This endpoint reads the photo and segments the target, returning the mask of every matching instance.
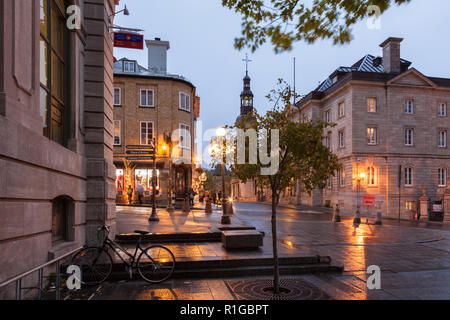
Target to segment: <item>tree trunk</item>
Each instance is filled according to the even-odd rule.
[[[272,238],[273,252],[274,274],[274,279],[273,283],[274,287],[274,293],[278,295],[280,291],[279,286],[279,263],[278,259],[277,240],[277,222],[276,218],[277,202],[277,195],[276,190],[272,190]]]

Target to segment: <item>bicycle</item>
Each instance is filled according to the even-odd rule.
[[[175,266],[175,258],[172,252],[164,246],[156,245],[143,249],[141,246],[143,236],[150,232],[137,230],[134,232],[140,235],[136,244],[136,249],[133,255],[114,241],[109,239],[110,227],[104,225],[98,229],[98,233],[105,231],[106,235],[102,247],[87,247],[79,251],[72,259],[72,264],[79,267],[82,273],[80,278],[81,283],[89,286],[98,285],[106,281],[112,272],[113,262],[111,255],[107,250],[110,249],[122,260],[132,279],[134,269],[136,269],[144,281],[154,284],[163,282],[172,276]],[[129,263],[121,256],[120,251],[131,259]],[[136,258],[140,250],[140,255]]]

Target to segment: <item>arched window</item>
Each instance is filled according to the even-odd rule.
[[[60,144],[64,144],[64,129],[66,102],[66,89],[67,77],[66,79],[67,48],[66,44],[68,31],[65,25],[66,17],[66,8],[64,0],[40,0],[40,59],[41,63],[40,68],[40,109],[43,120],[43,135]]]
[[[55,198],[52,202],[52,242],[54,243],[68,241],[69,239],[69,218],[71,207],[74,201],[68,197],[62,196],[61,197]]]

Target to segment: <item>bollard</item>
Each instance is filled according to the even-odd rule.
[[[332,221],[335,222],[341,222],[341,219],[339,206],[340,205],[336,204],[336,208],[335,208],[333,217]]]
[[[353,223],[356,224],[361,224],[361,221],[359,208],[358,208],[355,214],[355,217]]]
[[[209,198],[206,200],[205,213],[210,214],[212,213],[212,208],[211,201]]]
[[[377,211],[377,215],[375,223],[375,225],[382,225],[382,215],[381,211]]]

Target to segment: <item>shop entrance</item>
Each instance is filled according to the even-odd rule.
[[[187,180],[187,178],[186,169],[182,167],[178,167],[176,170],[175,185],[176,198],[184,198],[186,190]]]

